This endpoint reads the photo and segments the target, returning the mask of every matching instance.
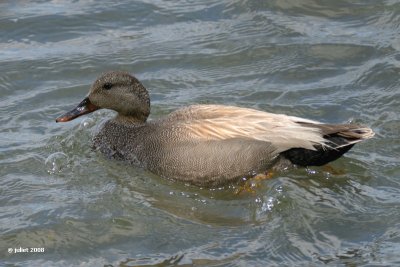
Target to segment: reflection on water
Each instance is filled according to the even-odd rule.
[[[395,1],[346,1],[324,2],[308,0],[294,1],[168,1],[58,1],[21,1],[0,3],[0,71],[0,226],[0,257],[6,263],[26,266],[103,266],[160,266],[183,265],[215,266],[316,265],[324,264],[343,265],[399,265],[399,182],[400,86],[398,77],[400,53],[398,32],[400,19],[399,4]],[[357,146],[345,157],[325,167],[289,170],[274,174],[274,178],[260,181],[248,190],[241,191],[238,184],[210,190],[162,179],[144,170],[107,159],[90,148],[91,137],[113,113],[103,109],[85,118],[61,125],[54,122],[55,118],[83,98],[93,80],[101,73],[113,69],[134,72],[149,90],[152,102],[152,118],[160,117],[179,107],[195,103],[229,104],[335,123],[350,121],[371,126],[376,133],[375,138]],[[8,253],[8,248],[44,247],[45,253]]]

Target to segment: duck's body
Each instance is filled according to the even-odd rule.
[[[122,160],[141,166],[161,176],[204,186],[213,186],[223,184],[256,173],[268,170],[278,162],[287,161],[301,166],[322,165],[339,157],[356,143],[373,136],[372,129],[352,124],[340,125],[330,125],[296,117],[269,113],[252,109],[218,105],[195,105],[180,109],[159,120],[146,121],[151,107],[147,92],[137,79],[124,72],[111,72],[103,75],[95,82],[88,97],[74,110],[60,117],[57,121],[66,121],[102,107],[114,109],[119,113],[115,118],[107,121],[94,139],[94,146],[111,158]]]

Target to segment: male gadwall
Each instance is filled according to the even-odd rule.
[[[150,111],[150,100],[147,90],[136,78],[125,72],[112,71],[101,75],[93,84],[87,97],[74,109],[57,118],[56,122],[65,122],[101,108],[111,109],[119,113],[112,119],[108,120],[100,131],[94,138],[94,146],[109,157],[141,166],[160,176],[183,181],[202,186],[217,186],[256,173],[265,172],[282,161],[301,166],[320,166],[337,159],[350,149],[354,144],[371,137],[375,134],[370,128],[353,124],[324,124],[317,121],[279,114],[274,114],[247,108],[219,105],[193,105],[179,109],[160,119],[147,122]]]

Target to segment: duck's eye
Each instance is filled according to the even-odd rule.
[[[103,86],[103,89],[108,90],[110,90],[112,87],[113,86],[112,83],[107,82],[107,84],[106,82]]]

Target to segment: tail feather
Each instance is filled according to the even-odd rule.
[[[347,144],[354,144],[371,138],[376,134],[370,128],[366,127],[359,126],[355,128],[349,128],[349,129],[338,132],[337,131],[337,135],[346,139],[347,140]]]
[[[337,125],[329,124],[322,124],[302,123],[304,126],[318,128],[326,141],[326,145],[321,145],[315,146],[316,150],[312,150],[301,148],[293,148],[282,152],[282,155],[293,163],[302,166],[320,166],[337,159],[352,148],[357,143],[373,137],[374,133],[370,128],[354,124],[341,124]]]

